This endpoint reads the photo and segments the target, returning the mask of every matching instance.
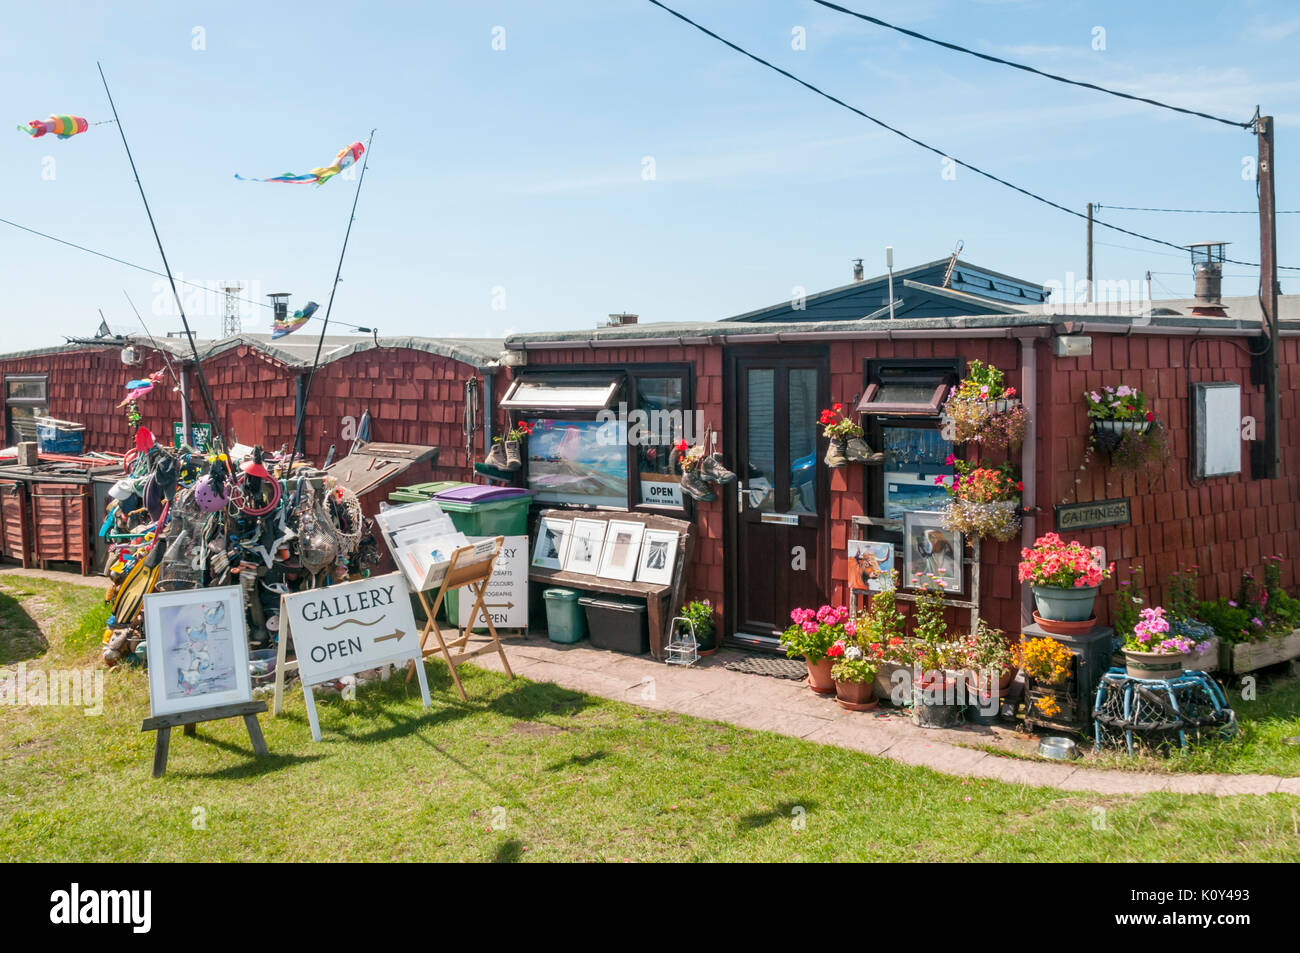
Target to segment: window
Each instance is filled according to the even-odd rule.
[[[609,407],[620,385],[620,376],[613,374],[599,375],[544,375],[520,377],[511,383],[500,405],[504,409],[515,411],[570,411],[593,412]]]
[[[871,377],[857,409],[859,413],[874,414],[936,416],[948,390],[956,381],[956,375],[949,368],[918,365],[886,365],[879,368]]]
[[[500,406],[532,421],[535,429],[527,444],[526,481],[538,501],[553,504],[681,511],[686,507],[678,473],[672,473],[673,446],[682,439],[694,445],[703,439],[696,414],[689,410],[689,372],[676,366],[637,366],[624,371],[538,373],[520,378],[510,386]]]
[[[12,445],[22,441],[36,440],[36,427],[35,418],[48,415],[47,402],[48,380],[45,375],[7,375],[5,379],[5,425],[7,442]]]

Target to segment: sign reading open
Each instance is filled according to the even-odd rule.
[[[291,634],[305,696],[313,739],[319,741],[321,737],[311,686],[391,663],[414,660],[425,708],[431,705],[420,642],[405,578],[400,572],[282,596],[279,658],[277,666],[275,712],[279,711],[286,669],[285,650]]]

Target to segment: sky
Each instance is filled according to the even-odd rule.
[[[870,275],[884,272],[886,246],[893,246],[896,269],[948,256],[960,240],[963,259],[1028,280],[1071,287],[1084,273],[1084,223],[961,169],[947,177],[941,160],[707,38],[644,0],[516,0],[361,4],[322,0],[307,7],[258,3],[8,3],[0,17],[0,111],[14,126],[57,112],[112,119],[95,62],[102,63],[171,265],[177,276],[213,289],[234,279],[249,299],[289,291],[292,305],[327,303],[358,179],[340,177],[319,188],[236,181],[327,165],[340,148],[375,131],[332,318],[388,334],[465,337],[596,327],[611,312],[635,312],[645,321],[710,321],[847,283],[859,256]],[[1081,212],[1086,204],[1251,210],[1256,139],[1243,130],[1074,88],[932,46],[801,0],[665,0],[703,25],[945,152]],[[844,5],[950,41],[1088,81],[1245,121],[1260,107],[1277,118],[1277,207],[1298,210],[1300,83],[1292,65],[1300,28],[1296,3],[1072,2],[1068,0],[843,0]],[[154,270],[162,265],[117,127],[107,123],[66,141],[7,133],[0,140],[0,217]],[[161,280],[0,223],[0,255],[8,281],[0,301],[0,352],[42,347],[97,330],[100,308],[114,331],[141,333],[127,293],[155,336],[180,329]],[[1192,270],[1184,253],[1096,228],[1096,278],[1138,284],[1150,269],[1154,298],[1190,295]],[[1229,240],[1229,256],[1258,262],[1258,220],[1252,215],[1177,215],[1100,209],[1097,218],[1177,243]],[[223,298],[190,288],[184,298],[196,335],[219,336]],[[1279,261],[1300,266],[1300,215],[1279,217]],[[1226,265],[1224,294],[1254,294],[1257,270]],[[244,329],[268,330],[269,309],[243,303]],[[1300,272],[1282,273],[1283,292],[1300,288]]]

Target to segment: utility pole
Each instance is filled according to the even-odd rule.
[[[1086,247],[1086,274],[1085,301],[1091,303],[1093,298],[1093,203],[1089,202],[1087,206]]]
[[[1281,473],[1279,368],[1281,343],[1279,332],[1278,304],[1277,251],[1274,163],[1274,122],[1272,116],[1257,116],[1255,126],[1258,144],[1257,183],[1259,206],[1260,240],[1260,296],[1263,328],[1270,342],[1264,364],[1265,414],[1265,440],[1258,475],[1266,479],[1277,479]]]

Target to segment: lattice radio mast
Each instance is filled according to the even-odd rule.
[[[242,321],[238,296],[241,286],[234,282],[228,282],[222,286],[225,297],[225,308],[223,320],[223,338],[242,334]]]

